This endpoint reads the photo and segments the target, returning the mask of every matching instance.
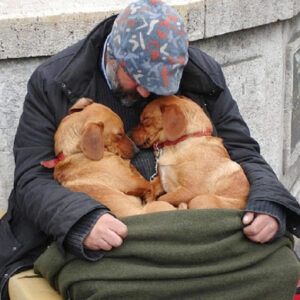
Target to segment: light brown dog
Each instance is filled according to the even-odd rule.
[[[55,135],[55,154],[61,158],[56,165],[54,171],[54,178],[64,186],[74,191],[85,193],[106,206],[118,217],[124,217],[139,214],[176,209],[175,207],[165,202],[154,201],[154,195],[151,183],[143,178],[140,174],[130,163],[130,159],[135,155],[134,144],[124,132],[123,121],[111,110],[107,107],[86,98],[80,98],[71,108],[68,115],[63,119],[58,128]],[[42,162],[42,165],[50,167],[48,162]],[[148,200],[145,205],[141,198]]]
[[[157,199],[179,206],[182,203],[187,203],[189,208],[235,208],[240,209],[244,208],[249,191],[249,183],[240,165],[232,161],[222,142],[221,138],[211,136],[213,129],[212,123],[199,105],[184,96],[165,96],[150,102],[143,111],[140,118],[140,123],[132,132],[132,138],[139,147],[146,148],[156,145],[156,153],[160,153],[158,160],[158,177],[154,183],[162,185],[162,190],[166,193]],[[161,190],[159,185],[156,190]]]

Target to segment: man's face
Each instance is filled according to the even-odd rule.
[[[149,97],[150,96],[150,92],[140,86],[129,76],[127,74],[122,68],[116,60],[108,59],[106,65],[106,69],[107,75],[112,87],[112,92],[115,98],[121,102],[125,106],[133,106],[137,102]]]

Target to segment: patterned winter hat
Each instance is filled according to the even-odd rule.
[[[183,69],[188,60],[188,39],[183,20],[175,10],[166,4],[159,0],[142,0],[132,3],[117,17],[114,23],[108,45],[108,51],[110,58],[117,60],[128,74],[132,78],[140,85],[149,91],[159,95],[168,95],[176,93],[178,91]]]

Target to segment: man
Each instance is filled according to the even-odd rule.
[[[254,242],[265,243],[284,234],[286,227],[296,235],[300,234],[299,220],[300,208],[298,203],[283,186],[269,166],[259,154],[259,145],[250,137],[249,132],[227,87],[220,67],[214,60],[199,50],[188,46],[187,36],[182,19],[172,8],[157,0],[143,0],[130,4],[117,18],[113,16],[103,21],[83,40],[49,59],[34,72],[28,84],[28,91],[15,140],[14,151],[16,164],[14,188],[9,199],[8,212],[1,221],[0,232],[0,258],[2,299],[7,299],[6,288],[7,280],[13,274],[23,269],[29,268],[50,242],[56,240],[62,252],[67,250],[80,257],[90,260],[98,260],[104,255],[104,251],[120,246],[127,234],[127,227],[112,215],[108,209],[85,194],[72,192],[59,185],[52,177],[52,172],[40,165],[41,161],[53,158],[53,137],[59,123],[76,100],[81,97],[88,97],[113,109],[123,119],[126,131],[132,129],[139,121],[139,115],[146,103],[157,96],[176,93],[185,95],[198,103],[207,111],[215,126],[215,133],[222,138],[231,158],[241,164],[250,182],[251,186],[248,202],[243,219],[245,235]],[[142,150],[132,162],[148,180],[154,172],[154,158],[151,150]]]

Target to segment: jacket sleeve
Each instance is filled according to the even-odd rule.
[[[234,101],[229,90],[226,85],[221,68],[219,71],[224,81],[224,90],[219,94],[218,98],[207,102],[208,109],[211,115],[211,118],[216,128],[217,133],[223,140],[225,146],[229,153],[231,158],[242,166],[247,176],[250,183],[250,190],[246,210],[258,212],[263,208],[265,213],[267,206],[272,216],[271,211],[277,211],[277,217],[283,213],[277,210],[286,207],[294,213],[299,213],[299,205],[295,198],[291,195],[279,181],[273,170],[261,155],[258,143],[250,136],[250,132],[239,111],[236,101]],[[269,206],[264,203],[270,202]],[[283,216],[283,221],[286,216]]]
[[[31,220],[38,229],[58,242],[58,244],[62,249],[65,238],[71,227],[84,216],[95,210],[109,211],[106,207],[97,202],[84,193],[74,193],[60,185],[53,177],[52,171],[41,166],[40,161],[54,158],[54,134],[58,124],[56,112],[61,109],[53,104],[53,99],[48,100],[46,89],[44,89],[45,78],[43,72],[36,70],[28,82],[28,92],[25,99],[23,110],[20,120],[15,139],[14,147],[15,163],[15,174],[14,187],[16,194],[16,199],[15,208],[21,211],[25,218]],[[56,103],[59,103],[56,98]]]

